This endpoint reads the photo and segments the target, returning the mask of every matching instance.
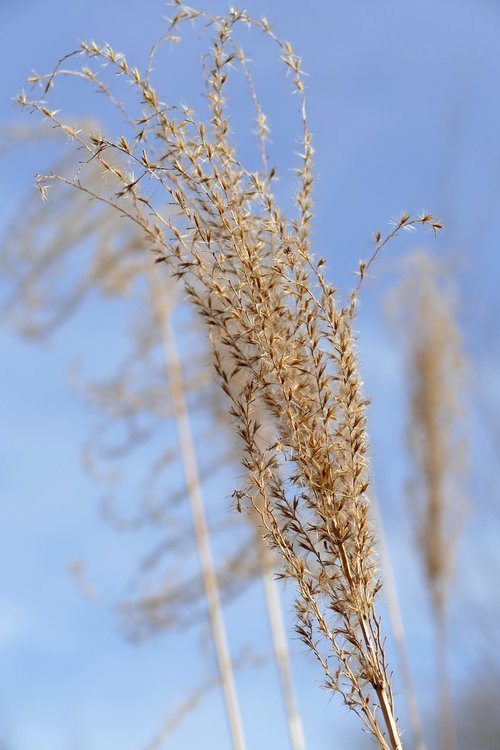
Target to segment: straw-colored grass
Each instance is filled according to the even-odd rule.
[[[176,2],[176,13],[162,41],[176,41],[180,24],[200,18],[209,23],[213,36],[205,69],[210,118],[205,123],[188,108],[164,103],[151,78],[156,45],[145,73],[130,66],[122,54],[92,42],[65,56],[51,74],[31,78],[49,97],[59,76],[73,76],[88,82],[116,104],[111,88],[117,78],[133,86],[144,113],[128,123],[128,132],[116,140],[66,124],[46,101],[19,96],[21,105],[34,109],[65,133],[78,149],[79,168],[74,179],[53,175],[37,177],[42,198],[52,183],[60,180],[111,206],[142,230],[155,256],[183,285],[187,296],[207,325],[217,378],[227,398],[235,430],[241,445],[247,481],[233,494],[239,510],[251,509],[259,515],[261,535],[280,554],[280,576],[296,584],[296,633],[322,664],[325,688],[339,693],[383,750],[402,748],[376,599],[381,586],[377,573],[373,532],[368,516],[370,483],[364,395],[358,368],[353,327],[358,296],[367,270],[384,244],[401,230],[423,223],[437,231],[441,225],[428,214],[413,218],[404,213],[384,240],[378,233],[373,257],[359,266],[359,283],[344,304],[324,274],[325,261],[314,257],[311,247],[313,148],[307,121],[301,61],[289,44],[277,38],[266,19],[255,20],[236,10],[216,19]],[[291,218],[283,213],[273,195],[273,170],[268,170],[266,151],[267,124],[251,82],[245,54],[236,42],[240,23],[266,33],[292,77],[292,87],[300,102],[301,160],[297,170],[296,213]],[[249,171],[239,159],[231,140],[224,95],[231,67],[242,66],[256,110],[263,164],[261,171]],[[100,189],[85,183],[86,166],[98,163],[107,177]],[[83,57],[82,67],[70,65]]]

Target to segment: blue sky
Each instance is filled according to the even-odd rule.
[[[403,412],[404,386],[401,357],[382,319],[381,304],[396,275],[396,259],[416,245],[425,245],[438,255],[456,255],[461,317],[467,348],[491,384],[497,381],[492,346],[474,332],[496,337],[500,176],[500,5],[483,0],[319,2],[246,0],[245,7],[254,16],[266,15],[281,36],[291,40],[303,59],[307,77],[308,108],[316,153],[315,251],[329,260],[329,275],[341,289],[349,289],[358,260],[370,253],[371,232],[404,211],[433,210],[448,227],[438,242],[426,232],[406,237],[390,246],[366,288],[359,322],[360,352],[367,391],[372,398],[371,431],[376,479],[401,589],[415,672],[424,705],[432,667],[429,626],[419,574],[411,555],[411,529],[403,496],[405,466]],[[11,750],[129,750],[142,747],[160,725],[167,710],[200,673],[200,649],[188,633],[131,647],[119,634],[108,600],[119,588],[140,543],[103,525],[97,507],[102,491],[84,474],[79,453],[92,421],[68,386],[66,371],[76,359],[104,368],[123,354],[123,312],[107,316],[105,304],[93,300],[47,344],[33,347],[3,328],[0,332],[1,393],[0,456],[2,483],[0,555],[0,736]],[[12,101],[32,69],[46,71],[81,39],[97,39],[125,52],[131,64],[140,66],[163,24],[164,4],[89,0],[83,3],[0,0],[1,45],[0,114],[2,124],[23,120]],[[294,101],[285,96],[286,80],[259,35],[249,35],[247,46],[272,131],[273,155],[280,170],[279,188],[284,202],[290,199],[290,154],[295,150]],[[321,674],[294,643],[299,691],[310,750],[343,750],[352,747],[354,727],[345,710],[315,687]],[[268,667],[250,672],[239,680],[249,747],[287,748],[279,705],[273,697],[274,671]],[[43,148],[30,146],[5,155],[0,173],[1,225],[22,214],[21,201],[48,158]],[[179,49],[160,57],[155,74],[164,98],[202,106],[197,47],[190,36]],[[229,747],[219,695],[211,693],[192,720],[172,738],[171,749]],[[240,603],[248,623],[241,633],[236,605],[227,612],[234,646],[263,630],[250,619],[261,594],[257,589]],[[67,572],[69,561],[84,558],[102,598],[86,602]],[[66,84],[61,90],[63,112],[83,116],[101,101]],[[483,450],[473,453],[473,469],[487,494],[482,472]],[[246,122],[238,91],[233,91],[237,122]],[[226,2],[199,2],[206,10],[225,10]],[[473,525],[483,534],[481,516]]]

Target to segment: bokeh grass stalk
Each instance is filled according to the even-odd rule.
[[[221,686],[223,691],[226,711],[233,749],[238,750],[246,750],[246,744],[234,676],[231,656],[227,638],[215,566],[211,549],[209,529],[205,511],[196,455],[183,383],[182,371],[175,341],[173,328],[164,292],[164,286],[158,277],[159,269],[151,266],[151,293],[158,326],[161,332],[165,356],[165,364],[172,404],[177,426],[179,444],[186,483],[186,491],[190,506],[193,528],[199,559]]]

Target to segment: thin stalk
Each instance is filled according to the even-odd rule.
[[[389,691],[390,689],[387,683],[385,683],[375,685],[375,690],[381,710],[384,722],[388,734],[391,750],[403,750],[400,734]],[[365,620],[361,619],[360,625],[364,640],[368,650],[376,659],[376,652],[371,635]],[[386,743],[384,742],[381,746],[383,747]]]
[[[388,735],[390,745],[387,745],[378,726],[377,736],[380,746],[385,750],[390,746],[390,750],[403,750],[401,739],[393,706],[390,693],[390,685],[385,681],[374,686],[386,731]],[[366,651],[370,656],[374,664],[378,663],[379,655],[377,648],[374,642],[371,630],[366,620],[363,616],[359,616],[359,624]],[[339,558],[347,581],[349,582],[351,589],[354,589],[353,578],[350,563],[343,546],[339,546]],[[379,722],[375,722],[374,729],[378,723]]]
[[[178,434],[194,532],[217,661],[219,674],[224,696],[227,717],[234,750],[245,750],[246,746],[235,684],[232,664],[223,616],[215,567],[211,549],[208,525],[205,513],[197,462],[184,389],[182,371],[177,351],[170,313],[165,300],[164,290],[153,267],[151,275],[152,298],[156,318],[161,332],[167,375]]]
[[[436,682],[438,693],[439,719],[438,723],[439,727],[439,747],[443,750],[454,750],[455,742],[453,724],[453,714],[448,665],[448,637],[447,620],[445,602],[438,603],[435,608],[436,630]]]
[[[272,637],[274,656],[276,662],[285,709],[290,740],[292,750],[305,750],[306,746],[304,733],[294,688],[287,642],[287,637],[278,588],[273,576],[273,570],[270,551],[261,536],[257,533],[257,545],[262,568],[262,574],[269,624]]]
[[[405,634],[395,579],[379,506],[375,495],[372,499],[372,508],[375,523],[378,529],[379,548],[384,578],[384,592],[389,618],[390,626],[393,637],[405,695],[408,715],[413,741],[414,750],[426,750],[420,714],[409,663]]]

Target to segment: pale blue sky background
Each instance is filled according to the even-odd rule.
[[[372,399],[371,430],[376,477],[399,581],[421,700],[429,708],[432,663],[426,602],[411,554],[411,531],[402,494],[405,470],[402,404],[404,388],[400,357],[380,314],[381,302],[394,278],[394,260],[416,244],[424,243],[438,254],[459,253],[460,314],[468,348],[491,387],[496,389],[498,250],[500,175],[500,5],[492,0],[314,2],[247,0],[244,5],[251,15],[266,15],[281,36],[291,40],[304,61],[317,169],[315,235],[317,253],[329,258],[329,274],[342,289],[348,289],[357,261],[369,253],[371,232],[402,212],[430,209],[447,224],[446,236],[437,242],[428,234],[406,237],[390,247],[365,292],[359,327],[366,389]],[[115,535],[98,517],[97,502],[101,493],[81,468],[80,449],[91,423],[79,400],[69,392],[65,372],[75,358],[107,367],[123,350],[123,321],[106,316],[106,307],[97,302],[87,307],[42,348],[23,343],[6,330],[0,331],[1,393],[0,456],[1,476],[0,539],[0,738],[9,750],[130,750],[141,749],[159,726],[167,710],[200,673],[199,652],[189,635],[154,640],[139,647],[123,642],[107,601],[85,602],[66,571],[69,561],[83,557],[100,592],[116,592],[138,544],[132,537]],[[97,39],[125,52],[131,64],[142,66],[149,46],[162,27],[163,3],[93,0],[83,3],[0,0],[1,47],[0,118],[4,124],[20,116],[11,101],[32,69],[46,71],[80,39]],[[355,727],[344,709],[314,686],[321,674],[295,643],[297,676],[309,750],[346,750],[354,746]],[[279,93],[286,85],[278,65],[270,67],[271,56],[259,35],[249,35],[247,46],[270,122],[275,160],[289,166],[296,133],[291,127],[294,104]],[[239,682],[250,749],[288,747],[279,705],[273,697],[273,669],[250,671]],[[18,150],[2,159],[0,175],[1,224],[20,212],[19,205],[46,156],[39,146]],[[171,750],[229,748],[219,696],[212,692],[196,715],[172,738]],[[161,58],[157,73],[163,98],[201,104],[198,70],[190,43]],[[232,643],[253,639],[263,630],[252,618],[259,591],[243,599],[249,625],[236,634],[240,611],[233,607],[228,614]],[[472,456],[475,496],[494,493],[484,470],[491,447],[484,436]],[[85,115],[96,98],[62,87],[63,111]],[[467,679],[468,654],[454,660],[457,694]],[[484,535],[480,509],[468,525]],[[226,3],[200,1],[201,8],[223,11]],[[286,169],[279,184],[286,199],[290,194]],[[461,581],[476,575],[461,571]]]

